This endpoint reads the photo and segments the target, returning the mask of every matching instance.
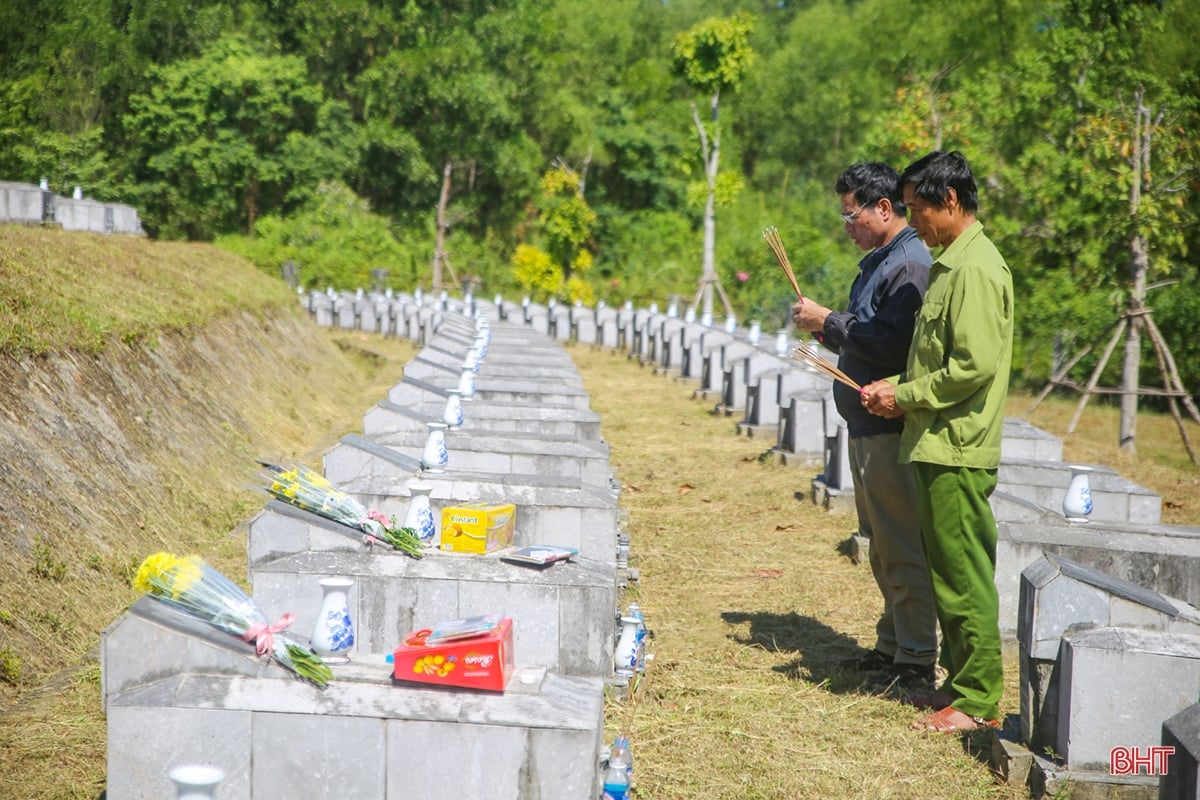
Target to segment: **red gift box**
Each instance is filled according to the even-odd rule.
[[[513,639],[511,618],[502,618],[491,631],[473,637],[430,642],[427,638],[431,632],[427,629],[408,634],[393,654],[395,679],[445,686],[451,686],[498,691],[503,691],[513,668]]]

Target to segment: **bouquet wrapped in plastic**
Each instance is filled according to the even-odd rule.
[[[281,634],[292,622],[293,616],[287,613],[275,623],[270,623],[266,616],[245,592],[221,573],[197,556],[179,557],[169,552],[159,552],[147,557],[140,566],[134,579],[134,588],[254,645],[258,655],[268,655],[298,675],[323,688],[333,676],[331,670],[313,651],[290,640]]]
[[[417,559],[424,555],[424,548],[416,532],[411,528],[397,526],[395,517],[389,518],[377,511],[368,509],[352,497],[336,488],[321,474],[302,465],[283,466],[259,461],[266,471],[264,489],[275,498],[344,525],[365,535],[368,543],[380,541]]]

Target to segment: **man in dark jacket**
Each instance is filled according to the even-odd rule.
[[[899,463],[899,449],[903,420],[880,417],[867,412],[857,391],[837,382],[833,390],[836,405],[847,424],[859,533],[870,538],[870,566],[885,603],[883,613],[877,624],[874,649],[843,665],[864,671],[882,672],[905,688],[920,688],[933,683],[938,641],[934,600],[923,548],[914,479],[909,465]],[[792,320],[798,328],[812,333],[839,356],[838,367],[861,386],[904,370],[916,319],[929,278],[931,254],[908,224],[897,172],[885,163],[856,163],[840,175],[834,187],[841,198],[842,217],[851,239],[868,254],[861,260],[845,311],[833,311],[806,297],[792,306]]]

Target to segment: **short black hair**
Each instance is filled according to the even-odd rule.
[[[835,191],[840,195],[853,192],[856,200],[860,206],[872,206],[884,197],[888,198],[897,214],[904,216],[905,209],[898,172],[888,164],[880,162],[856,162],[840,174],[835,184]]]
[[[914,195],[938,207],[945,207],[949,198],[949,189],[954,189],[960,207],[972,214],[978,210],[978,192],[975,179],[965,156],[959,151],[946,152],[934,151],[905,168],[900,176],[899,183],[901,190],[905,186],[912,186]]]

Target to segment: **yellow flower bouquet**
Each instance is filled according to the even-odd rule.
[[[287,614],[273,624],[247,594],[224,575],[197,556],[180,557],[168,552],[161,552],[148,556],[140,565],[133,582],[134,588],[254,645],[256,654],[272,656],[277,662],[323,689],[332,677],[331,669],[315,653],[279,634],[291,624],[294,616]]]
[[[389,519],[378,511],[368,509],[354,498],[334,487],[322,474],[302,465],[283,466],[260,461],[265,470],[263,488],[269,494],[279,500],[324,517],[361,533],[368,544],[380,541],[414,558],[423,558],[424,548],[414,529],[398,526],[394,516]]]

